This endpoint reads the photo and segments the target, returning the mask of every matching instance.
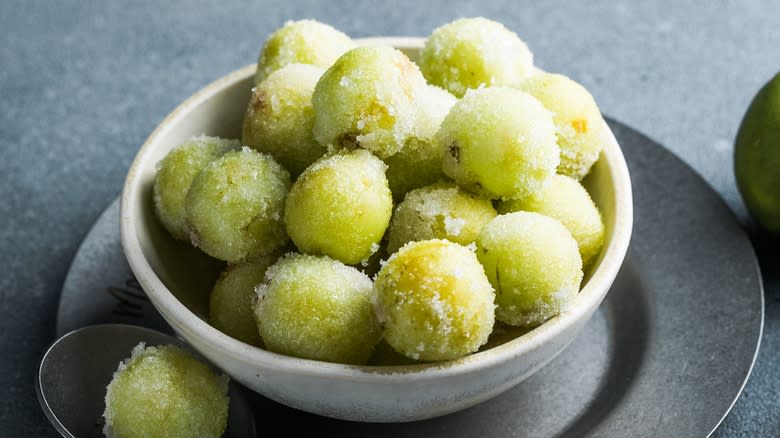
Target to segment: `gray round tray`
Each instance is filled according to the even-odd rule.
[[[250,393],[260,427],[281,426],[291,437],[304,430],[317,430],[319,435],[358,436],[404,436],[449,437],[454,436],[537,437],[600,436],[633,437],[665,436],[688,437],[708,436],[730,410],[751,371],[760,340],[763,324],[763,294],[757,261],[749,240],[726,205],[701,177],[660,145],[619,122],[608,120],[627,158],[634,190],[635,224],[629,253],[622,269],[604,303],[575,340],[558,357],[526,381],[494,399],[464,411],[421,422],[382,425],[338,421],[295,410]],[[119,235],[119,208],[116,200],[100,217],[76,255],[62,290],[57,326],[58,335],[86,325],[110,322],[132,323],[171,332],[133,278],[122,252]]]

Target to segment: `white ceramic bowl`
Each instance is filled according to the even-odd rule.
[[[208,294],[219,268],[185,244],[174,241],[159,224],[153,213],[152,190],[156,164],[174,147],[191,136],[203,134],[240,139],[241,124],[253,82],[255,66],[251,65],[227,75],[209,85],[185,101],[161,122],[138,153],[127,176],[121,201],[121,236],[125,253],[133,272],[155,306],[176,332],[207,358],[240,383],[278,402],[313,413],[349,420],[380,422],[410,421],[434,417],[466,408],[493,397],[519,383],[555,357],[573,339],[605,297],[624,259],[632,230],[632,200],[629,174],[619,146],[608,127],[603,153],[584,183],[603,214],[606,226],[606,243],[581,291],[568,309],[530,332],[509,337],[505,342],[455,361],[406,366],[352,366],[301,359],[277,354],[242,343],[220,332],[206,322]],[[415,60],[424,40],[417,38],[373,38],[360,41],[364,44],[383,44],[395,46]]]

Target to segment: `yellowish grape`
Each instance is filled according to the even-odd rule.
[[[186,198],[186,208],[187,220],[191,227],[191,242],[213,257],[233,263],[257,256],[271,254],[287,242],[287,238],[282,221],[285,197],[290,186],[290,175],[269,155],[245,147],[241,150],[229,152],[207,166],[194,180]]]
[[[489,222],[497,215],[490,201],[464,191],[452,183],[437,183],[407,193],[405,199],[395,209],[389,230],[388,251],[392,254],[408,242],[433,239],[446,239],[466,246],[475,241],[483,226]]]
[[[226,429],[228,413],[228,377],[214,374],[206,365],[179,348],[171,345],[154,347],[147,347],[142,343],[133,349],[131,357],[120,364],[108,386],[105,400],[106,406],[103,415],[105,419],[104,433],[108,436],[120,438],[189,438],[193,437],[214,438],[221,437]]]
[[[356,269],[329,258],[297,254],[291,254],[281,259],[267,270],[265,281],[257,288],[258,296],[255,312],[258,329],[267,348],[272,351],[303,358],[350,364],[364,364],[381,338],[381,332],[371,303],[372,283],[368,277]]]
[[[474,352],[487,341],[494,324],[494,292],[482,268],[472,251],[458,244],[444,240],[428,240],[409,243],[392,256],[380,271],[374,285],[377,313],[385,328],[384,335],[386,341],[393,349],[412,359],[426,361],[435,361],[455,359]]]
[[[426,42],[421,54],[420,66],[424,75],[429,82],[444,88],[460,98],[469,89],[475,89],[481,86],[518,86],[524,77],[532,73],[533,67],[533,55],[526,45],[516,34],[497,22],[480,17],[459,19],[435,29]]]
[[[553,115],[553,120],[556,127],[557,141],[560,148],[560,162],[558,172],[578,180],[585,177],[594,163],[598,160],[603,140],[603,122],[600,111],[591,95],[584,87],[567,77],[559,74],[539,73],[528,78],[522,83],[521,88],[538,99]]]
[[[209,321],[214,327],[228,335],[243,342],[257,346],[262,345],[254,318],[253,303],[256,296],[255,287],[262,282],[267,268],[277,260],[272,256],[261,256],[242,263],[228,267],[220,276],[214,286],[210,296]]]
[[[496,292],[496,319],[509,325],[533,328],[561,312],[578,292],[583,275],[581,260],[576,242],[567,229],[557,220],[533,212],[516,212],[498,216],[484,227],[477,240],[477,256]]]
[[[494,87],[471,91],[453,107],[442,123],[433,141],[444,151],[443,172],[464,188],[492,199],[518,199],[536,192],[541,188],[545,180],[554,174],[559,162],[559,149],[556,143],[555,132],[551,114],[533,97],[519,90],[501,87]]]
[[[355,264],[368,259],[379,247],[379,243],[389,224],[392,211],[392,199],[385,174],[386,165],[366,150],[359,149],[352,151],[341,151],[321,158],[304,171],[292,187],[286,201],[284,219],[288,234],[301,252],[318,255],[326,255],[348,264]]]
[[[331,65],[345,52],[355,47],[355,43],[345,34],[328,25],[312,20],[288,21],[283,27],[275,31],[267,40],[259,56],[255,81],[257,85],[273,72],[289,64],[297,63],[304,64],[309,64],[323,68],[327,68]]]
[[[326,148],[315,141],[312,132],[314,120],[311,98],[316,84],[324,70],[316,66],[300,64],[290,64],[274,72],[253,89],[243,123],[242,143],[259,151],[269,153],[296,178],[307,167],[326,152]]]
[[[416,99],[419,93],[425,86],[425,82],[417,66],[398,50],[385,46],[357,47],[345,53],[323,75],[316,87],[312,98],[315,115],[314,136],[319,143],[337,148],[366,148],[381,158],[385,158],[398,152],[413,133],[417,117]]]

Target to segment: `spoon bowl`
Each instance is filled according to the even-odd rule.
[[[105,324],[85,327],[69,332],[54,342],[42,358],[36,382],[36,392],[43,411],[57,431],[65,438],[103,437],[103,417],[106,388],[121,361],[130,356],[131,349],[142,342],[150,346],[173,344],[193,352],[182,341],[169,335],[142,327],[119,324]],[[250,407],[238,386],[231,381],[228,394],[230,399],[228,425],[224,437],[256,437],[255,421]]]

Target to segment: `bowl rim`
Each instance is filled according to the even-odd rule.
[[[632,233],[633,219],[632,188],[627,166],[619,145],[608,125],[604,122],[606,136],[602,152],[612,179],[616,212],[612,236],[596,269],[570,305],[560,314],[526,333],[502,344],[455,360],[407,365],[351,365],[298,358],[272,352],[238,341],[213,327],[182,304],[162,282],[145,257],[136,233],[137,227],[132,210],[142,196],[139,176],[158,140],[197,107],[230,86],[254,76],[257,65],[251,63],[212,82],[185,100],[166,116],[149,136],[136,155],[127,174],[121,196],[120,213],[120,229],[122,246],[131,269],[152,303],[170,325],[186,339],[195,339],[202,344],[251,367],[356,382],[401,383],[413,375],[416,381],[481,371],[511,360],[541,347],[560,333],[589,318],[605,297],[624,260]],[[354,40],[361,45],[390,45],[399,49],[418,49],[423,47],[424,38],[412,37],[374,37]]]

